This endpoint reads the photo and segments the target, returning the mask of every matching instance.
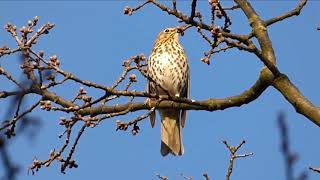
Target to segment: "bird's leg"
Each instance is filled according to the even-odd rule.
[[[146,105],[150,108],[151,108],[151,98],[147,98],[145,102],[143,103]]]
[[[152,100],[153,102],[155,98],[152,98],[148,97],[145,102],[145,103],[151,110],[152,106]],[[157,97],[159,97],[159,100],[163,99],[162,94],[161,96],[158,90],[158,88],[155,88],[155,92]]]

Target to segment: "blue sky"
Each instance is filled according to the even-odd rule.
[[[64,129],[58,125],[60,114],[36,110],[35,114],[41,118],[42,126],[37,129],[37,136],[31,140],[25,137],[19,137],[9,145],[14,160],[21,166],[19,178],[32,180],[45,179],[86,179],[90,178],[101,179],[156,179],[155,174],[159,173],[173,179],[184,179],[179,175],[183,173],[196,179],[202,179],[203,172],[208,172],[212,179],[224,179],[228,163],[228,152],[222,142],[225,138],[234,146],[244,138],[247,142],[240,152],[253,152],[254,156],[236,161],[232,179],[284,179],[284,162],[280,150],[280,141],[276,118],[279,111],[285,112],[289,126],[292,150],[300,155],[297,163],[294,168],[297,174],[303,170],[308,171],[309,166],[320,166],[320,158],[318,154],[320,147],[318,140],[320,133],[318,127],[296,112],[275,89],[269,88],[255,101],[247,105],[216,112],[189,111],[186,126],[183,130],[183,140],[186,153],[181,157],[161,157],[160,152],[160,137],[159,120],[155,128],[151,129],[148,120],[140,123],[141,132],[136,136],[132,136],[130,132],[115,132],[115,119],[130,120],[137,116],[135,112],[124,117],[107,120],[94,129],[87,129],[80,142],[74,157],[80,168],[68,170],[66,174],[61,174],[59,164],[55,163],[48,168],[43,168],[33,176],[27,174],[27,168],[35,156],[42,160],[48,158],[49,151],[54,148],[58,149],[63,142],[57,137]],[[71,72],[82,78],[106,85],[110,85],[118,78],[122,71],[121,62],[131,56],[143,53],[148,57],[157,33],[165,28],[179,25],[176,19],[152,6],[147,6],[130,17],[123,15],[123,7],[137,5],[138,1],[51,1],[47,2],[37,1],[0,1],[0,27],[9,21],[20,27],[37,14],[40,18],[39,24],[52,21],[56,26],[49,34],[41,38],[35,48],[45,50],[47,57],[56,53],[64,70]],[[318,70],[319,42],[320,32],[315,29],[320,25],[319,2],[310,1],[300,15],[269,27],[269,32],[275,51],[280,70],[288,75],[293,83],[315,104],[320,104],[318,78],[320,74]],[[210,67],[200,61],[204,51],[209,49],[193,28],[180,39],[189,59],[191,71],[191,99],[203,100],[211,97],[218,98],[239,94],[255,82],[262,66],[261,62],[253,55],[235,50],[213,56]],[[292,9],[298,3],[294,1],[255,1],[251,3],[263,18],[268,18]],[[243,14],[238,10],[230,13],[233,24],[231,29],[236,33],[249,33],[249,26]],[[71,98],[79,88],[78,84],[68,83],[55,89],[58,95]],[[19,78],[16,57],[0,58],[0,64]],[[2,28],[0,32],[0,45],[6,44],[10,47],[14,47],[15,43],[8,33]],[[191,7],[187,1],[178,2],[178,8],[188,13]],[[206,1],[199,1],[198,8],[205,14],[210,12]],[[0,77],[0,90],[13,88]],[[141,79],[134,89],[141,90],[145,88],[145,81]],[[310,172],[309,179],[318,179],[319,175]],[[1,108],[0,117],[4,118],[5,108]],[[97,91],[87,89],[93,95],[99,95]],[[1,100],[0,105],[4,107],[8,101]],[[35,100],[30,96],[29,104]],[[0,175],[4,167],[0,166]],[[231,5],[230,0],[226,4]]]

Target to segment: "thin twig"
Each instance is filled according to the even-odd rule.
[[[309,169],[317,173],[320,173],[320,168],[317,168],[309,167]]]
[[[7,49],[1,48],[0,49],[0,58],[5,55],[8,55],[13,54],[17,52],[20,52],[21,50],[21,48],[12,49],[6,48]]]
[[[84,124],[79,131],[77,135],[73,145],[72,146],[70,151],[64,163],[62,163],[61,168],[61,172],[63,172],[64,173],[66,168],[69,164],[70,167],[70,161],[72,157],[74,152],[75,152],[76,147],[78,144],[80,138],[87,126],[85,125],[87,124]]]
[[[23,112],[19,115],[14,118],[9,120],[5,120],[3,125],[0,127],[0,131],[1,131],[14,124],[20,119],[29,113],[30,113],[39,105],[41,100],[40,100],[34,104],[27,110]]]
[[[23,85],[22,85],[16,80],[14,78],[11,74],[4,70],[3,67],[0,67],[0,75],[4,75],[8,80],[12,82],[22,90],[26,89],[23,87]]]
[[[230,177],[233,171],[234,164],[234,160],[238,158],[242,158],[247,157],[253,155],[253,153],[247,153],[239,155],[236,154],[238,150],[242,147],[243,144],[245,144],[245,141],[244,140],[242,141],[241,142],[238,146],[230,146],[228,142],[226,140],[222,142],[225,144],[228,149],[230,153],[229,165],[228,168],[226,176],[226,180],[230,180]]]
[[[192,0],[191,5],[191,10],[190,19],[193,19],[195,17],[196,11],[197,0]]]
[[[163,176],[158,173],[157,172],[156,177],[157,177],[162,180],[170,180],[165,176]]]
[[[224,10],[233,10],[238,9],[241,7],[238,5],[234,5],[230,7],[223,7]]]
[[[193,178],[191,177],[185,176],[182,172],[181,175],[185,180],[193,180]]]
[[[208,174],[209,173],[204,173],[203,175],[205,178],[205,180],[210,180],[210,178]]]
[[[297,161],[298,157],[297,153],[293,153],[290,148],[289,131],[285,119],[285,114],[282,112],[280,112],[278,116],[278,125],[280,130],[281,142],[281,149],[283,156],[285,160],[286,178],[288,180],[292,180],[297,179],[302,180],[306,179],[307,175],[307,173],[306,171],[302,171],[298,177],[296,179],[294,171],[294,165]]]
[[[174,11],[177,11],[177,5],[176,0],[172,0],[172,6],[174,7],[172,7]]]
[[[300,0],[300,1],[296,8],[291,11],[273,18],[266,20],[265,23],[267,26],[271,25],[275,23],[283,20],[290,17],[299,15],[303,7],[306,5],[307,1],[308,0]]]

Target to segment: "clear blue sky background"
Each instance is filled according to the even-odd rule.
[[[320,132],[317,126],[304,117],[298,114],[276,90],[269,88],[255,101],[242,107],[213,112],[190,111],[186,126],[183,130],[183,139],[186,153],[181,157],[161,157],[160,152],[160,136],[159,121],[154,129],[150,128],[148,120],[140,123],[141,133],[135,137],[128,132],[115,132],[115,119],[105,121],[95,128],[87,130],[81,139],[74,157],[80,168],[70,170],[64,175],[59,172],[60,164],[54,163],[48,168],[42,168],[35,176],[27,175],[27,168],[31,163],[34,156],[44,160],[52,148],[58,149],[63,142],[57,137],[64,129],[58,125],[59,114],[37,110],[36,114],[41,118],[42,126],[36,129],[37,135],[33,140],[20,136],[10,144],[10,152],[15,162],[21,165],[19,179],[34,180],[46,179],[50,180],[59,179],[156,179],[155,174],[159,173],[173,179],[182,179],[180,173],[199,179],[203,178],[201,173],[208,172],[212,179],[224,179],[228,163],[228,152],[222,142],[225,138],[234,146],[244,139],[248,142],[240,152],[254,152],[254,156],[236,161],[232,179],[258,179],[262,180],[277,179],[284,179],[284,162],[280,150],[280,141],[276,118],[279,111],[285,111],[289,125],[292,150],[300,155],[297,163],[294,168],[297,175],[301,171],[308,171],[308,166],[320,166],[319,145]],[[109,86],[121,73],[123,60],[133,55],[144,53],[147,57],[151,50],[153,42],[158,32],[167,27],[179,25],[176,19],[152,6],[147,6],[130,17],[123,15],[123,8],[127,5],[132,6],[137,5],[138,1],[98,1],[94,2],[84,1],[52,1],[48,2],[36,1],[0,1],[0,26],[3,27],[9,21],[20,27],[26,24],[27,20],[37,15],[40,19],[39,25],[47,21],[57,24],[50,34],[41,38],[35,49],[44,49],[48,56],[57,54],[64,70],[71,72],[82,78]],[[302,93],[315,104],[320,104],[319,67],[319,42],[320,32],[315,29],[320,25],[319,2],[310,1],[300,15],[269,27],[269,31],[276,54],[280,70],[288,75],[294,84],[298,86]],[[215,55],[212,60],[212,65],[208,66],[199,61],[204,51],[208,50],[208,46],[193,29],[187,32],[181,41],[188,55],[191,67],[191,97],[200,101],[211,97],[220,98],[240,93],[252,85],[257,78],[262,65],[257,58],[250,54],[233,50],[223,54]],[[251,3],[263,18],[273,17],[295,7],[296,1],[256,1]],[[249,26],[243,14],[239,11],[230,12],[233,23],[232,28],[234,32],[245,33],[249,32]],[[79,86],[71,83],[56,89],[59,95],[70,98],[74,95]],[[3,67],[13,71],[19,78],[15,58],[2,58],[0,62]],[[0,33],[0,43],[14,48],[15,42],[2,27]],[[190,11],[190,3],[186,1],[178,1],[178,8],[186,12]],[[203,13],[209,13],[207,1],[199,1],[198,6]],[[7,101],[1,100],[0,116],[3,120]],[[13,88],[0,77],[0,90]],[[146,82],[141,80],[134,88],[143,90]],[[129,120],[137,116],[137,113],[132,113],[120,119]],[[309,177],[314,180],[320,178],[317,174],[310,172]],[[92,95],[97,95],[97,91],[89,90]],[[0,165],[0,175],[5,170]],[[29,105],[34,100],[30,96]],[[225,4],[230,5],[231,0]]]

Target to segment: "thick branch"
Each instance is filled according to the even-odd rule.
[[[257,38],[261,48],[261,56],[258,56],[273,74],[275,78],[273,84],[274,87],[281,92],[284,97],[291,103],[298,113],[302,114],[313,122],[320,127],[320,109],[312,104],[307,98],[305,98],[289,79],[286,75],[280,73],[276,66],[276,58],[272,46],[272,44],[268,35],[266,24],[260,18],[251,6],[246,0],[234,0],[241,8],[246,15],[253,29],[253,35]],[[305,5],[306,1],[301,1],[299,5],[296,9],[296,11],[300,11],[303,6]]]
[[[320,126],[320,108],[313,105],[309,100],[305,98],[297,88],[292,83],[286,75],[282,74],[280,76],[275,79],[272,85],[279,91],[280,91],[283,96],[290,102],[297,112],[305,116],[318,126]]]
[[[236,96],[233,96],[221,99],[210,99],[203,101],[188,102],[182,103],[177,103],[173,101],[162,101],[156,108],[169,108],[191,110],[205,110],[209,111],[222,110],[232,107],[238,107],[242,105],[247,104],[253,101],[259,97],[269,85],[272,77],[265,68],[261,73],[259,78],[251,88]],[[105,114],[124,111],[124,110],[129,109],[131,112],[144,109],[150,109],[156,105],[154,101],[149,107],[148,103],[139,102],[141,103],[129,103],[121,105],[109,106],[102,105],[97,107],[86,108],[79,111],[80,114],[85,115],[90,115]]]
[[[59,96],[54,93],[50,92],[46,90],[39,90],[41,91],[36,91],[37,94],[42,95],[42,99],[45,100],[49,100],[62,106],[66,108],[74,107],[78,106],[70,101],[68,101]]]
[[[261,57],[259,57],[261,60],[268,68],[273,74],[276,78],[280,73],[280,72],[276,66],[276,59],[273,48],[272,49],[272,44],[269,37],[266,26],[265,26],[264,22],[255,11],[250,4],[250,3],[245,0],[234,0],[240,7],[243,11],[247,17],[253,30],[253,35],[257,38],[261,48],[262,53]]]

